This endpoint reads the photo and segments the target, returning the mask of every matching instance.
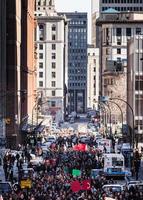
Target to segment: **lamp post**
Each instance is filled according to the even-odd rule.
[[[100,108],[102,108],[104,113],[105,114],[103,119],[104,123],[104,126],[106,129],[104,132],[104,136],[107,130],[107,112],[106,109],[104,105],[99,104]]]
[[[119,109],[121,113],[121,117],[122,125],[122,135],[123,133],[123,112],[121,108],[117,103],[113,101],[108,101],[111,103],[115,104]]]
[[[135,120],[133,108],[131,106],[128,102],[120,98],[110,98],[110,100],[119,100],[125,103],[126,103],[126,105],[130,108],[132,115],[132,135],[131,142],[133,146],[133,150],[134,148],[135,137],[134,132],[134,118]],[[136,145],[137,147],[137,144]]]
[[[109,112],[109,116],[110,130],[110,137],[112,134],[111,121],[111,109],[108,103],[107,103],[100,101],[100,104],[101,102],[104,107],[106,106],[108,108]]]

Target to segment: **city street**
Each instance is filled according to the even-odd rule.
[[[0,200],[143,200],[143,0],[74,0],[70,1],[64,0],[0,0]]]

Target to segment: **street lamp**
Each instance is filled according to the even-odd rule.
[[[123,112],[121,108],[117,103],[113,101],[108,101],[111,103],[115,104],[119,109],[121,113],[121,117],[122,125],[122,135],[123,133]]]
[[[135,137],[134,132],[134,113],[133,109],[130,104],[126,101],[120,98],[110,98],[110,100],[119,100],[125,103],[126,103],[126,105],[130,108],[132,115],[132,127],[133,125],[132,130],[132,135],[131,142],[132,140],[133,150],[134,148]],[[136,142],[136,146],[137,148],[137,144]]]
[[[112,134],[111,121],[111,109],[108,103],[100,101],[100,104],[101,102],[104,107],[106,106],[108,108],[109,112],[109,116],[110,130],[110,137]]]
[[[104,113],[105,114],[103,119],[104,123],[104,126],[106,129],[104,132],[105,134],[107,132],[107,111],[104,105],[99,104],[100,108],[102,108],[102,109]]]

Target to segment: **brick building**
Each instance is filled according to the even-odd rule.
[[[34,1],[28,0],[7,0],[6,5],[6,30],[7,34],[6,43],[6,87],[6,94],[5,92],[6,100],[6,114],[5,118],[8,119],[8,123],[6,123],[6,133],[7,145],[15,147],[20,140],[21,136],[19,129],[22,119],[28,114],[32,113],[32,108],[34,103],[35,97],[35,73],[34,42],[34,27],[35,23],[34,18]]]

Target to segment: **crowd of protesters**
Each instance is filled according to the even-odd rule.
[[[14,156],[9,153],[4,156],[3,163],[6,179],[14,184],[15,181],[13,177],[13,171],[12,169],[15,161],[17,161],[17,166],[20,173],[20,171],[25,160],[28,164],[28,167],[34,169],[33,175],[29,177],[32,181],[32,187],[29,189],[21,189],[19,185],[16,190],[14,190],[10,193],[4,194],[3,197],[4,200],[64,200],[104,200],[108,194],[104,190],[103,192],[102,186],[106,184],[113,183],[113,180],[107,180],[103,173],[94,179],[91,175],[91,170],[97,168],[99,169],[103,167],[103,161],[100,152],[95,150],[92,146],[96,145],[96,141],[91,137],[90,143],[88,151],[74,151],[72,148],[72,140],[60,137],[57,143],[51,146],[50,150],[40,156],[44,157],[43,158],[43,163],[37,166],[33,166],[30,162],[30,154],[27,147],[23,150],[21,154],[18,153]],[[127,188],[122,192],[107,191],[111,197],[117,200],[143,200],[143,191],[141,191],[136,187],[131,187],[129,191]],[[82,182],[85,180],[89,181],[90,185],[85,189],[82,188],[78,191],[74,192],[71,187],[72,182],[77,181],[82,185]],[[72,172],[73,168],[81,171],[81,176],[73,176]],[[19,184],[20,182],[21,174],[19,173]],[[79,139],[75,140],[75,144],[78,144],[78,140]],[[40,147],[38,145],[36,149]]]

